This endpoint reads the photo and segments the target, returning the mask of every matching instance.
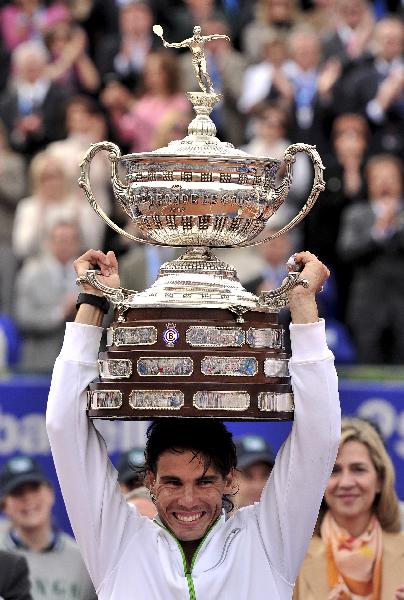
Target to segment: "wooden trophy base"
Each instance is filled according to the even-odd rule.
[[[225,309],[197,308],[152,308],[131,308],[124,323],[114,322],[107,332],[107,352],[99,354],[99,378],[90,384],[88,394],[88,414],[90,418],[134,420],[148,420],[158,417],[197,417],[239,421],[244,420],[293,420],[293,397],[288,367],[289,356],[285,351],[283,326],[278,323],[277,314],[254,311],[245,312],[243,323],[236,322],[235,314]]]

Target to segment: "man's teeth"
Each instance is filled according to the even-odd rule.
[[[177,519],[181,521],[189,523],[201,518],[202,514],[202,512],[191,515],[181,515],[177,513],[175,513]]]

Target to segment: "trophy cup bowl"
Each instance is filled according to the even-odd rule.
[[[285,280],[281,287],[256,296],[245,290],[239,281],[235,269],[214,256],[210,248],[255,246],[285,234],[300,222],[310,210],[324,186],[322,160],[313,145],[291,144],[284,153],[285,175],[278,187],[275,179],[281,162],[272,158],[254,157],[216,138],[216,128],[209,115],[221,95],[208,90],[198,74],[198,80],[203,91],[187,93],[197,115],[189,124],[187,136],[155,151],[121,156],[118,146],[106,141],[91,145],[82,162],[79,183],[95,211],[117,232],[136,242],[164,246],[185,247],[183,256],[161,266],[159,275],[151,287],[143,291],[110,288],[98,282],[96,271],[88,271],[84,280],[101,290],[116,308],[115,319],[108,331],[107,352],[100,355],[99,366],[100,379],[89,386],[89,417],[96,418],[147,419],[158,416],[213,417],[232,419],[293,419],[293,397],[288,371],[283,330],[277,320],[277,312],[287,304],[287,293],[294,285],[305,285],[298,272],[285,273]],[[265,227],[287,197],[292,182],[295,157],[298,152],[306,153],[314,165],[314,182],[307,201],[294,218],[277,232],[265,237]],[[108,152],[111,164],[111,182],[115,197],[140,234],[126,232],[113,222],[98,205],[91,187],[90,175],[91,161],[100,150]],[[174,46],[183,48],[192,38]]]

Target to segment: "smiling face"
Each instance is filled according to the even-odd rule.
[[[156,507],[159,515],[165,526],[169,528],[180,541],[188,542],[201,539],[205,533],[221,514],[223,494],[231,492],[234,476],[232,472],[224,478],[212,465],[206,471],[203,460],[191,451],[186,450],[178,452],[165,451],[159,456],[156,475],[149,473],[150,488],[152,493],[156,496]]]
[[[381,491],[381,482],[371,459],[368,448],[360,442],[352,440],[346,442],[340,447],[334,468],[325,493],[325,500],[332,515],[338,524],[354,535],[359,535],[366,527],[373,513],[373,506],[376,494]]]
[[[42,527],[50,525],[51,511],[54,501],[54,494],[50,486],[45,483],[32,482],[23,484],[19,486],[5,497],[3,503],[3,511],[16,529],[28,532]]]

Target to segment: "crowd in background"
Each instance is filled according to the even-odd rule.
[[[74,316],[77,291],[71,262],[85,248],[113,249],[122,260],[123,286],[138,290],[154,281],[160,263],[170,257],[171,250],[131,245],[108,229],[88,204],[77,182],[80,161],[91,143],[107,139],[118,143],[123,153],[149,151],[185,136],[192,111],[183,91],[198,89],[189,52],[164,49],[151,25],[161,23],[166,40],[176,43],[190,36],[194,25],[202,25],[202,34],[228,34],[232,41],[217,39],[205,45],[207,65],[215,90],[224,96],[212,114],[220,138],[253,154],[281,159],[289,142],[315,143],[325,165],[326,189],[300,229],[282,241],[254,252],[254,261],[249,260],[251,252],[235,250],[225,256],[236,265],[242,282],[254,292],[278,286],[285,274],[285,260],[296,247],[314,251],[332,270],[331,280],[321,300],[322,311],[343,341],[336,348],[337,361],[367,363],[403,363],[404,238],[403,172],[404,120],[403,2],[399,0],[154,0],[2,0],[0,6],[0,353],[3,366],[21,371],[49,372],[60,347],[65,322]],[[268,225],[277,229],[301,208],[310,190],[313,169],[303,155],[296,160],[291,197]],[[99,154],[93,164],[92,179],[97,202],[122,227],[132,227],[111,194],[108,158]]]

